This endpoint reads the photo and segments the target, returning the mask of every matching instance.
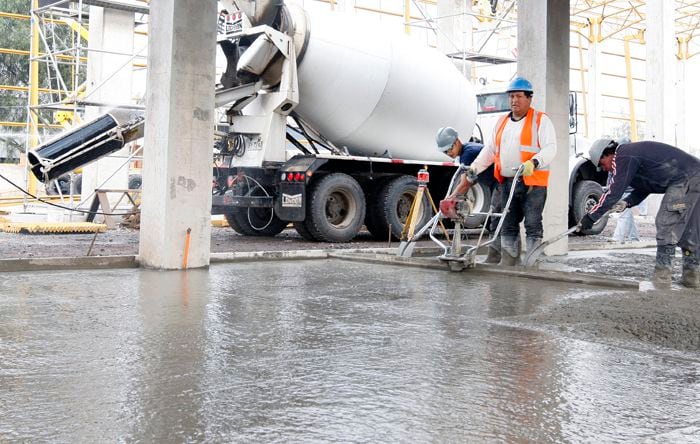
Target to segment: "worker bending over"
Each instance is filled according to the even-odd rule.
[[[552,123],[547,115],[531,107],[533,88],[529,81],[521,77],[516,77],[509,85],[507,90],[511,109],[510,113],[501,117],[495,126],[484,147],[469,168],[467,175],[479,174],[494,163],[494,177],[502,185],[501,198],[503,205],[507,202],[511,187],[515,187],[513,198],[504,220],[501,233],[501,258],[500,265],[518,265],[520,258],[520,222],[524,220],[526,235],[526,251],[531,251],[541,243],[543,234],[542,214],[546,200],[549,175],[549,166],[556,154],[556,134]],[[522,178],[514,179],[517,169],[522,165]]]
[[[461,165],[470,166],[481,151],[484,145],[477,141],[470,140],[469,142],[463,144],[460,139],[457,131],[451,127],[443,127],[438,130],[436,137],[437,146],[439,151],[444,153],[453,159],[458,158]],[[490,213],[501,213],[501,206],[500,185],[492,179],[493,171],[485,171],[484,174],[489,175],[489,179],[484,181],[485,187],[490,187],[491,192]],[[491,264],[495,264],[499,263],[501,258],[500,237],[496,237],[489,245],[487,258],[484,263]],[[467,191],[469,186],[466,174],[461,174],[459,182],[452,193],[446,199],[453,199]],[[495,233],[499,218],[497,217],[491,217],[488,223],[488,229],[492,236]]]
[[[700,285],[699,259],[700,253],[700,204],[700,159],[668,144],[650,141],[619,144],[611,138],[598,139],[591,145],[589,156],[592,163],[608,173],[608,188],[599,201],[580,221],[581,230],[588,229],[610,209],[614,208],[619,211],[639,204],[650,194],[664,194],[655,222],[656,226],[657,251],[654,278],[658,283],[670,283],[672,275],[672,261],[677,244],[683,251],[682,285],[697,289]],[[623,199],[626,187],[632,187],[633,191]]]

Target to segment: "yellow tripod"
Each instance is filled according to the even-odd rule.
[[[429,174],[426,166],[417,173],[418,187],[401,234],[400,240],[399,253],[400,256],[411,256],[415,244],[413,239],[416,227],[417,226],[424,194],[427,195],[429,201],[436,215],[438,211],[427,186],[429,179]],[[449,243],[449,234],[441,220],[440,225]]]

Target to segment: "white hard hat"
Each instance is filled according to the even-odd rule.
[[[458,138],[458,134],[456,130],[451,127],[443,127],[438,130],[436,137],[436,141],[439,151],[446,153],[455,142]]]

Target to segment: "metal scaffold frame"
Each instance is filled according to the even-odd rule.
[[[56,126],[46,120],[43,111],[51,110],[59,112],[61,127],[68,128],[79,124],[87,106],[102,106],[114,108],[143,110],[144,106],[127,103],[107,103],[88,99],[90,94],[98,90],[120,70],[129,65],[137,65],[136,58],[146,59],[141,53],[147,48],[132,54],[125,54],[94,48],[88,45],[88,25],[89,15],[86,6],[97,6],[148,15],[148,7],[143,0],[56,0],[40,6],[38,0],[32,0],[30,15],[32,33],[30,48],[30,78],[27,111],[25,155],[40,145],[39,126]],[[89,54],[95,52],[125,56],[129,59],[86,93],[87,63]],[[40,89],[39,66],[43,63],[46,67],[46,79],[50,87],[41,89],[52,96],[50,101],[40,101],[38,93]],[[31,175],[27,164],[25,171],[25,183],[30,193],[36,194],[37,180]],[[72,29],[68,39],[57,31],[57,26],[65,26]],[[65,79],[61,67],[70,66],[70,78]],[[26,210],[27,200],[25,195],[24,204]]]

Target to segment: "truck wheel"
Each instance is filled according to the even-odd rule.
[[[73,186],[76,194],[80,194],[82,191],[82,174],[76,174],[73,180]]]
[[[388,237],[388,226],[378,219],[376,210],[374,212],[373,203],[378,200],[378,195],[388,181],[392,180],[394,177],[375,179],[366,186],[364,190],[367,204],[365,220],[364,222],[367,229],[377,240],[386,240]]]
[[[365,199],[364,194],[358,182],[350,176],[342,173],[333,173],[322,178],[310,187],[307,205],[305,225],[315,240],[327,242],[347,242],[353,239],[361,229],[365,216]]]
[[[128,178],[128,189],[134,190],[137,189],[141,189],[142,185],[142,175],[140,174],[131,174]]]
[[[274,214],[271,208],[239,207],[224,215],[230,227],[234,229],[237,233],[248,236],[274,236],[280,233],[287,226],[287,222],[280,219]],[[260,187],[256,186],[246,195],[251,196],[261,196],[265,193]]]
[[[592,207],[598,203],[603,193],[602,186],[597,182],[589,180],[584,180],[577,183],[573,188],[572,207],[572,211],[575,223],[581,219]],[[574,232],[578,235],[593,235],[600,234],[604,229],[608,220],[607,216],[595,223],[591,229],[580,232]]]
[[[248,236],[257,236],[261,237],[277,235],[286,228],[287,222],[279,219],[274,214],[270,220],[271,209],[265,208],[236,208],[230,213],[224,215],[230,227],[240,234]]]
[[[472,207],[475,211],[484,213],[488,212],[491,204],[491,188],[477,181],[469,190],[466,197],[472,203]],[[478,228],[482,226],[486,218],[486,215],[471,215],[466,218],[465,227],[471,229]]]
[[[402,232],[407,221],[410,210],[417,193],[418,183],[415,177],[404,175],[390,181],[383,186],[370,202],[368,210],[372,213],[372,218],[375,224],[374,231],[370,231],[377,239],[387,239],[390,233],[394,240],[400,239]],[[433,214],[427,194],[424,194],[417,225],[414,230],[422,228],[430,219]]]
[[[293,224],[295,229],[300,236],[304,239],[310,241],[314,241],[316,240],[309,230],[306,226],[304,221],[300,221],[302,222],[294,222]]]

